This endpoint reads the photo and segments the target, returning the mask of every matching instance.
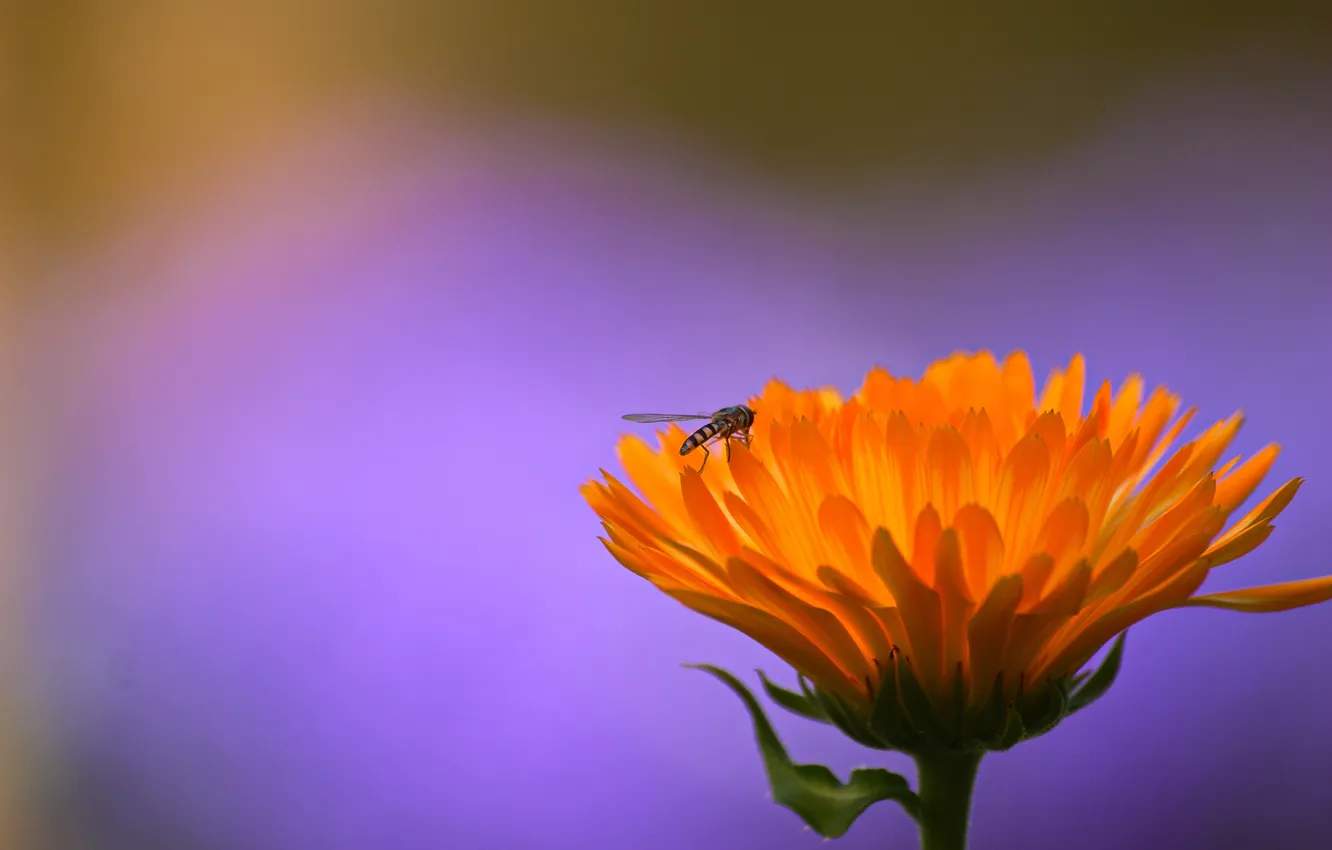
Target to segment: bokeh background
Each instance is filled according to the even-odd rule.
[[[1284,443],[1270,484],[1301,474],[1309,481],[1262,550],[1212,579],[1222,589],[1329,573],[1326,519],[1332,508],[1328,365],[1332,356],[1332,30],[1325,4],[979,4],[618,3],[11,0],[0,14],[0,389],[3,393],[0,604],[0,846],[17,850],[563,850],[567,848],[815,848],[820,840],[770,801],[745,716],[733,696],[680,661],[785,672],[750,642],[677,606],[607,558],[576,485],[613,460],[624,411],[720,407],[753,393],[770,377],[851,390],[875,362],[907,375],[957,348],[1028,349],[1039,373],[1085,351],[1092,384],[1140,371],[1201,407],[1200,425],[1245,408],[1240,450]],[[1267,616],[1174,611],[1133,630],[1121,679],[1107,698],[1051,735],[985,762],[976,796],[974,848],[1332,847],[1332,609]],[[775,716],[795,758],[849,768],[878,759],[822,728]],[[887,804],[869,811],[839,847],[915,847],[911,821]]]

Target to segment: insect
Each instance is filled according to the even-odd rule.
[[[702,448],[705,458],[697,471],[701,473],[711,455],[707,445],[720,439],[724,442],[728,463],[730,459],[731,438],[735,437],[748,447],[750,443],[750,429],[753,425],[755,414],[751,408],[740,405],[725,407],[713,413],[683,414],[631,414],[623,416],[625,420],[641,423],[659,423],[706,419],[710,421],[692,433],[681,446],[679,455],[687,455],[697,448]]]

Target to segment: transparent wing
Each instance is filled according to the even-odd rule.
[[[697,414],[629,414],[621,417],[625,420],[640,423],[658,423],[705,419],[712,419],[712,413],[699,413]]]

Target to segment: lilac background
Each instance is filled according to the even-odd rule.
[[[1236,449],[1284,443],[1270,486],[1298,474],[1310,480],[1266,547],[1213,580],[1218,589],[1328,573],[1323,535],[1332,500],[1327,369],[1332,359],[1332,88],[1325,79],[1280,86],[1184,82],[1139,102],[1065,155],[948,188],[891,180],[857,197],[801,196],[746,183],[700,155],[546,132],[445,134],[421,122],[351,115],[250,163],[210,205],[160,212],[66,273],[71,282],[98,281],[100,296],[52,305],[30,322],[33,406],[43,425],[52,477],[40,536],[49,560],[35,604],[60,770],[54,802],[82,813],[63,838],[66,847],[281,850],[816,847],[820,840],[765,797],[764,779],[740,703],[682,661],[786,672],[748,640],[677,606],[607,558],[576,485],[613,461],[623,411],[720,406],[756,390],[769,377],[852,389],[875,361],[909,375],[956,348],[1028,349],[1039,373],[1083,350],[1092,384],[1137,370],[1183,394],[1207,424],[1243,405],[1251,417]],[[1332,841],[1332,680],[1323,669],[1332,616],[1327,607],[1258,618],[1203,610],[1168,613],[1133,631],[1125,669],[1109,697],[1050,736],[984,763],[976,799],[974,848],[1170,846],[1313,847]],[[796,758],[846,769],[878,758],[824,730],[781,715],[775,718]],[[892,805],[872,809],[838,847],[914,847],[914,825]],[[729,353],[699,372],[690,353],[711,347]]]

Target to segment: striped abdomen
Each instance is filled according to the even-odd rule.
[[[686,455],[719,434],[733,429],[733,424],[725,420],[714,420],[701,427],[687,438],[680,448],[680,455]]]
[[[680,455],[686,455],[700,446],[717,437],[724,437],[750,427],[753,422],[753,412],[746,406],[726,408],[718,412],[713,420],[701,427],[686,439],[680,449]]]

